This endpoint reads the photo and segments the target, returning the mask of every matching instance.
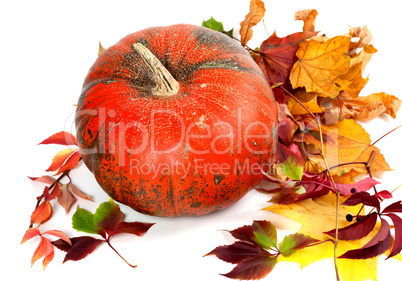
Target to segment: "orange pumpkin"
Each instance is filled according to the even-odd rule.
[[[85,80],[77,107],[76,120],[77,137],[83,161],[93,173],[100,186],[114,199],[140,212],[158,216],[191,216],[205,214],[228,206],[239,200],[251,188],[261,181],[260,169],[267,169],[275,150],[277,111],[271,89],[259,68],[245,49],[227,35],[202,27],[181,24],[165,27],[153,27],[129,35],[103,52],[91,68]]]

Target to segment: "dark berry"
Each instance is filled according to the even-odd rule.
[[[353,188],[349,191],[353,194],[356,192],[356,188]]]
[[[352,222],[353,220],[353,216],[351,214],[347,214],[346,216],[346,220],[349,222]]]
[[[361,217],[356,217],[356,221],[360,221],[361,219]]]

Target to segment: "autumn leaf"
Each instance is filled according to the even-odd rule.
[[[265,221],[254,221],[252,225],[246,225],[228,232],[235,238],[239,240],[231,245],[226,245],[217,247],[212,251],[204,256],[214,255],[222,260],[234,264],[238,264],[229,273],[221,275],[231,278],[244,280],[261,279],[268,275],[274,268],[280,255],[290,256],[297,251],[318,242],[317,240],[302,234],[295,234],[286,236],[282,242],[277,247],[277,232],[275,227],[271,222]]]
[[[314,9],[307,9],[303,10],[296,12],[294,17],[296,21],[297,20],[301,20],[304,22],[303,31],[314,31],[315,29],[315,23],[316,17],[318,14],[318,12]]]
[[[69,145],[77,145],[78,147],[78,144],[75,136],[74,136],[70,133],[63,131],[56,133],[51,136],[40,143],[38,144],[50,144]]]
[[[47,238],[42,235],[52,235],[59,238],[65,243],[71,245],[71,241],[63,232],[56,230],[49,230],[42,233],[36,228],[29,228],[24,235],[22,239],[21,244],[22,244],[35,237],[38,236],[40,237],[40,241],[32,257],[31,262],[31,266],[39,259],[43,257],[44,258],[42,264],[44,270],[49,263],[54,257],[54,252],[52,242]]]
[[[303,171],[304,161],[297,146],[295,144],[291,144],[288,148],[278,142],[277,147],[278,160],[282,170],[286,176],[293,180],[301,180],[303,175]]]
[[[49,195],[49,188],[46,186],[43,193],[44,197],[44,201],[36,208],[35,209],[31,215],[31,224],[39,223],[42,224],[48,221],[51,217],[53,213],[53,209],[51,204],[50,201],[56,198],[59,194],[54,194],[54,190],[51,195],[50,193]]]
[[[322,129],[324,141],[324,150],[329,167],[334,167],[331,171],[334,175],[340,175],[352,169],[359,173],[367,173],[365,165],[345,165],[341,167],[335,167],[340,163],[368,162],[373,151],[374,157],[371,163],[371,171],[388,171],[390,168],[384,157],[376,146],[371,145],[371,140],[369,135],[362,126],[352,119],[346,119],[331,125],[322,125]],[[318,128],[313,126],[310,130],[304,132],[297,137],[297,141],[303,142],[306,144],[313,144],[315,148],[320,149],[321,145]],[[325,170],[326,168],[321,156],[317,155],[309,155],[309,161],[317,166],[320,171]]]
[[[121,212],[119,205],[111,199],[107,202],[101,203],[94,214],[84,209],[78,207],[72,218],[72,225],[75,230],[99,235],[104,239],[99,239],[87,236],[84,236],[71,238],[72,244],[71,246],[66,245],[63,241],[57,241],[53,244],[60,249],[67,252],[65,257],[64,262],[71,260],[75,261],[83,259],[90,254],[101,244],[105,241],[117,254],[118,252],[110,245],[110,240],[112,236],[123,233],[128,233],[140,236],[147,232],[154,223],[128,222],[123,221],[124,217],[124,213]],[[136,267],[136,266],[129,264],[119,253],[119,255],[130,267]]]
[[[255,62],[259,65],[271,86],[277,83],[284,83],[288,81],[290,72],[294,64],[298,59],[296,53],[299,47],[299,43],[316,35],[318,32],[300,32],[292,34],[282,38],[277,37],[275,31],[269,38],[262,42],[259,50],[251,53]]]
[[[314,38],[304,41],[299,44],[299,48],[296,54],[299,59],[294,65],[290,74],[290,81],[294,89],[295,88],[304,86],[307,92],[314,92],[323,97],[328,97],[333,98],[339,95],[340,91],[346,89],[351,83],[350,81],[341,79],[340,76],[348,72],[351,64],[351,58],[347,55],[349,48],[351,36],[337,36],[329,39],[324,37]]]
[[[351,118],[360,121],[369,121],[383,114],[387,114],[396,119],[396,114],[399,110],[402,103],[402,100],[400,100],[395,96],[380,92],[365,96],[355,98],[335,100],[332,102],[333,107],[325,111],[326,122],[330,124],[338,121],[342,119]]]
[[[308,199],[287,205],[273,205],[269,206],[264,209],[284,216],[298,222],[302,225],[299,232],[307,235],[315,239],[324,241],[329,238],[322,232],[332,230],[336,224],[336,196],[331,193],[320,198]],[[376,280],[377,272],[377,258],[361,260],[338,259],[338,267],[343,281],[364,281],[368,279]],[[290,257],[279,256],[278,262],[286,261],[299,263],[302,268],[321,259],[333,257],[334,251],[333,244],[328,242],[299,250]],[[341,255],[349,250],[360,248],[374,237],[375,231],[363,239],[354,241],[339,241],[338,246],[338,253]],[[342,228],[352,224],[346,220],[346,216],[350,214],[354,216],[359,212],[361,206],[347,206],[341,205],[339,215],[339,227]],[[344,197],[341,202],[345,200]]]
[[[256,25],[264,17],[265,11],[265,7],[264,3],[260,0],[251,0],[250,3],[249,13],[245,16],[245,20],[243,20],[240,24],[240,31],[239,29],[240,36],[240,40],[243,45],[246,45],[248,41],[252,38],[253,34],[253,32],[252,27]]]
[[[312,113],[322,113],[323,111],[322,107],[318,104],[318,97],[316,94],[303,91],[299,91],[294,94],[298,101],[294,99],[290,99],[287,105],[288,105],[289,110],[292,115],[300,115]],[[303,105],[303,106],[299,103],[300,101]],[[309,111],[309,112],[305,109],[306,107]]]
[[[57,174],[61,174],[63,172],[71,170],[77,166],[81,156],[80,155],[79,149],[66,149],[56,153],[56,154],[53,159],[51,164],[47,170],[45,171],[49,172],[53,171],[57,171],[56,175]]]

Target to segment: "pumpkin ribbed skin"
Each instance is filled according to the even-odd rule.
[[[201,27],[183,24],[164,27],[149,28],[129,35],[102,53],[91,68],[84,82],[83,89],[77,106],[76,123],[78,142],[84,162],[93,173],[100,186],[114,199],[140,212],[158,216],[189,216],[200,215],[229,206],[240,199],[252,187],[259,183],[261,179],[257,166],[268,164],[275,149],[277,109],[270,88],[259,68],[244,48],[226,35]],[[153,53],[180,84],[179,92],[171,96],[154,96],[151,91],[155,84],[150,70],[133,47],[133,43],[141,43]]]

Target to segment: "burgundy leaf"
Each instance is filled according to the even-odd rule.
[[[357,240],[367,236],[374,228],[376,224],[377,220],[377,214],[378,213],[374,212],[366,216],[361,216],[359,221],[356,222],[346,227],[342,228],[338,230],[338,239],[343,240]],[[332,230],[324,233],[331,236],[335,238],[336,232],[335,228]]]
[[[268,251],[266,251],[261,247],[257,245],[241,241],[238,241],[231,245],[217,247],[211,252],[206,255],[215,255],[221,260],[238,265],[230,272],[222,275],[230,278],[239,279],[261,279],[271,272],[277,261],[276,256],[272,256]]]
[[[264,255],[251,257],[243,260],[239,262],[237,266],[230,272],[226,274],[221,274],[224,276],[230,278],[237,279],[250,280],[261,279],[265,277],[272,271],[275,266],[277,262],[277,257],[273,257],[267,252],[265,252]]]
[[[359,192],[366,191],[370,189],[375,185],[381,183],[370,177],[368,177],[354,183],[346,184],[341,184],[337,183],[336,186],[337,190],[341,193],[341,195],[347,196],[345,195],[351,195],[357,192]],[[353,188],[353,193],[352,191]]]
[[[402,201],[398,201],[388,206],[384,209],[382,213],[393,213],[397,212],[398,213],[402,212]]]
[[[153,223],[131,222],[125,222],[123,221],[118,224],[115,228],[110,231],[109,235],[112,236],[121,233],[126,233],[133,234],[139,236],[140,236],[147,232],[149,229],[151,227],[155,224]]]
[[[98,221],[96,221],[96,225],[102,228],[110,235],[111,232],[123,221],[124,215],[121,211],[119,205],[113,203],[112,207],[110,209],[106,209],[107,213],[105,214],[100,214],[100,218],[102,218]],[[98,217],[96,216],[98,212],[96,212],[94,216],[94,220]],[[107,203],[103,203],[103,204],[107,204],[110,202],[105,202]]]
[[[288,147],[285,146],[279,143],[277,143],[277,154],[279,163],[283,163],[284,162],[288,160],[286,159],[292,158],[299,165],[304,165],[304,161],[299,150],[297,146],[293,143]]]
[[[375,196],[363,191],[364,192],[359,192],[354,194],[342,203],[342,205],[349,206],[354,206],[359,204],[363,204],[365,205],[374,207],[378,209],[380,208],[380,204],[379,199]]]
[[[395,230],[395,239],[393,247],[390,254],[387,258],[387,259],[392,257],[398,254],[402,249],[402,219],[398,216],[394,214],[390,213],[386,214],[388,216],[392,219]]]
[[[381,218],[381,226],[379,230],[375,236],[365,245],[361,248],[348,251],[338,258],[359,259],[366,259],[375,257],[385,252],[390,246],[392,238],[389,228],[389,225],[386,220]]]
[[[246,259],[253,257],[260,256],[264,256],[268,257],[271,255],[261,247],[255,244],[241,241],[238,241],[230,245],[220,246],[204,256],[215,255],[220,259],[226,262],[233,263],[233,264],[238,263]]]
[[[70,145],[78,145],[77,141],[75,137],[75,136],[70,133],[63,131],[56,133],[51,136],[40,143],[38,144],[51,144]]]
[[[246,225],[228,232],[235,238],[244,241],[248,242],[252,242],[254,240],[252,240],[254,236],[253,230],[251,225]]]
[[[84,236],[80,237],[75,237],[70,239],[72,243],[72,245],[68,250],[63,262],[63,263],[69,260],[77,261],[82,259],[84,258],[95,250],[95,248],[101,243],[105,241],[103,240],[95,239],[95,238],[87,236]]]
[[[73,245],[71,245],[62,239],[60,239],[50,242],[60,250],[67,252],[71,247]],[[71,241],[70,239],[71,243],[73,243],[72,240]]]
[[[277,232],[275,227],[272,223],[265,220],[261,220],[263,221],[253,221],[252,227],[254,236],[252,240],[260,246],[266,249],[276,248],[277,244]]]
[[[278,125],[277,130],[279,139],[280,139],[286,144],[290,144],[293,137],[293,135],[296,129],[296,125],[290,118],[286,118],[278,123]]]

